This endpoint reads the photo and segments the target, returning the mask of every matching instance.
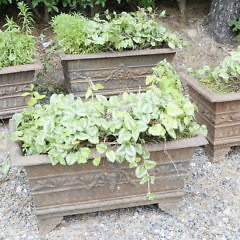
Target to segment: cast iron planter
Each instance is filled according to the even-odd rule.
[[[22,111],[22,109],[26,107],[27,97],[22,97],[21,94],[25,92],[30,83],[34,83],[34,79],[35,71],[42,69],[42,64],[28,64],[24,65],[0,68],[0,119],[8,118],[12,116],[14,113]]]
[[[61,222],[63,216],[84,213],[137,206],[157,203],[162,210],[169,212],[175,208],[184,194],[184,183],[187,176],[187,170],[196,147],[207,144],[206,138],[200,136],[176,141],[167,142],[164,144],[149,144],[147,147],[151,154],[151,159],[156,161],[157,165],[151,174],[156,176],[155,184],[151,186],[151,190],[155,197],[153,201],[148,201],[145,199],[147,188],[146,184],[140,186],[138,178],[136,180],[134,169],[130,169],[127,163],[121,164],[111,163],[107,161],[103,161],[100,166],[96,167],[90,162],[86,164],[77,164],[70,166],[64,166],[60,165],[52,166],[48,155],[41,155],[23,156],[21,150],[20,145],[16,142],[11,142],[9,147],[10,151],[11,166],[23,166],[26,170],[28,175],[30,186],[34,201],[36,214],[38,219],[40,232],[45,233],[51,230]],[[11,134],[14,130],[14,123],[10,120],[9,126]]]
[[[208,131],[208,139],[210,143],[208,146],[209,154],[212,161],[216,161],[220,159],[226,155],[229,151],[231,146],[236,146],[240,145],[240,93],[218,94],[213,92],[204,86],[198,81],[194,79],[186,74],[182,74],[183,80],[188,84],[189,94],[193,102],[197,105],[199,110],[196,114],[196,117],[199,123],[207,125]]]
[[[101,83],[104,87],[104,89],[98,92],[104,95],[116,95],[125,91],[134,92],[144,90],[146,86],[145,83],[146,76],[152,73],[152,69],[160,60],[166,59],[171,62],[177,50],[168,48],[156,49],[136,50],[119,52],[111,52],[91,54],[71,55],[61,55],[61,61],[63,68],[65,84],[69,92],[73,93],[77,96],[84,97],[89,86],[90,79],[94,83]]]

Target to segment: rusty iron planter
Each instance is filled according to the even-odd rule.
[[[73,93],[77,96],[84,97],[89,86],[89,79],[94,83],[101,83],[105,88],[97,93],[99,93],[107,96],[110,95],[115,95],[125,92],[123,91],[135,92],[140,91],[145,89],[145,79],[147,75],[152,73],[152,69],[160,60],[166,59],[171,62],[177,50],[167,48],[157,49],[137,50],[118,52],[111,52],[91,54],[69,55],[61,55],[61,61],[63,68],[65,84],[69,92]]]
[[[26,107],[27,99],[29,97],[22,97],[21,94],[26,91],[25,89],[30,85],[28,84],[34,83],[34,79],[35,71],[42,69],[42,65],[39,63],[34,64],[30,64],[8,67],[0,68],[0,119],[8,118],[12,116],[14,113],[22,111],[22,109]]]
[[[201,136],[175,141],[171,141],[164,144],[149,144],[147,147],[151,155],[151,159],[157,162],[157,165],[151,174],[156,176],[155,184],[151,185],[151,190],[155,197],[153,201],[148,201],[145,199],[147,188],[146,184],[140,186],[138,178],[136,180],[134,169],[129,169],[128,163],[119,164],[115,163],[111,163],[105,160],[98,167],[94,167],[90,161],[86,164],[77,164],[70,166],[66,166],[60,165],[52,166],[48,155],[41,155],[23,156],[21,150],[20,145],[16,142],[11,142],[9,147],[10,151],[11,166],[23,166],[28,174],[29,182],[35,205],[35,209],[39,224],[39,229],[41,233],[45,233],[53,229],[56,225],[60,223],[63,216],[84,213],[137,206],[157,203],[159,207],[166,212],[170,212],[176,208],[184,193],[184,185],[188,167],[196,147],[207,144],[207,140]],[[10,120],[9,126],[11,134],[14,130],[14,123]],[[94,157],[94,152],[91,157]]]
[[[207,137],[210,143],[207,148],[209,156],[212,161],[217,161],[226,155],[229,151],[231,146],[240,146],[240,94],[238,93],[221,94],[215,93],[203,85],[198,81],[191,77],[186,74],[181,74],[183,79],[188,85],[188,91],[191,99],[197,105],[199,110],[196,114],[197,121],[202,124],[206,125],[208,129],[208,135]]]

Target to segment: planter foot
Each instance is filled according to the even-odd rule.
[[[207,145],[209,146],[206,146],[206,152],[210,161],[213,162],[218,162],[222,160],[227,155],[230,150],[230,147],[226,147],[225,145],[223,146],[219,146],[215,147],[211,145]]]
[[[52,230],[58,225],[60,224],[63,218],[62,216],[58,217],[55,217],[42,219],[38,219],[39,232],[41,235],[45,235],[46,234]]]
[[[159,209],[160,209],[164,212],[170,215],[174,215],[178,207],[178,204],[177,203],[163,204],[159,203],[158,205]]]

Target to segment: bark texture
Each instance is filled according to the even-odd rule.
[[[217,42],[226,43],[231,42],[234,36],[232,29],[228,26],[228,22],[232,20],[236,20],[240,15],[240,0],[212,0],[210,11],[208,16],[207,25],[207,29],[211,36],[215,38]]]

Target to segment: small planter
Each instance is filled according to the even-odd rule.
[[[26,107],[27,103],[27,97],[22,97],[21,94],[25,92],[30,83],[34,83],[34,76],[36,70],[42,69],[42,64],[25,64],[27,65],[22,65],[10,67],[5,67],[0,69],[0,119],[8,118],[12,116],[14,113],[22,111],[22,109]]]
[[[176,50],[168,48],[158,49],[137,50],[118,52],[112,52],[92,54],[70,55],[61,55],[61,62],[63,67],[65,83],[69,92],[73,93],[77,96],[84,97],[89,85],[90,80],[94,83],[101,83],[104,87],[104,89],[97,92],[104,95],[116,95],[122,93],[126,90],[130,92],[137,92],[146,89],[145,80],[146,76],[152,73],[152,69],[160,60],[166,59],[171,62],[176,52]]]
[[[148,201],[145,199],[146,193],[146,184],[140,185],[138,180],[135,176],[134,169],[129,169],[128,163],[122,164],[114,164],[104,160],[99,167],[94,167],[91,162],[82,165],[62,166],[63,165],[52,166],[47,155],[43,155],[23,156],[19,144],[15,142],[10,142],[10,157],[12,166],[23,166],[27,172],[36,209],[36,213],[39,223],[40,232],[45,233],[53,229],[56,225],[60,223],[63,216],[84,213],[137,206],[157,203],[160,208],[168,212],[176,207],[184,194],[184,183],[189,165],[196,147],[207,144],[206,138],[199,136],[181,140],[168,142],[165,144],[156,144],[146,145],[151,154],[151,159],[157,162],[157,165],[151,173],[156,176],[155,184],[151,185],[151,190],[155,197],[153,201]],[[14,132],[14,123],[10,121],[10,132]]]
[[[208,147],[209,152],[210,156],[213,161],[225,156],[229,151],[231,146],[236,146],[240,145],[240,93],[218,94],[213,92],[191,77],[185,74],[182,74],[183,79],[188,84],[189,94],[193,102],[197,105],[199,110],[196,114],[197,119],[199,123],[207,125],[208,131],[208,139],[210,143]]]

